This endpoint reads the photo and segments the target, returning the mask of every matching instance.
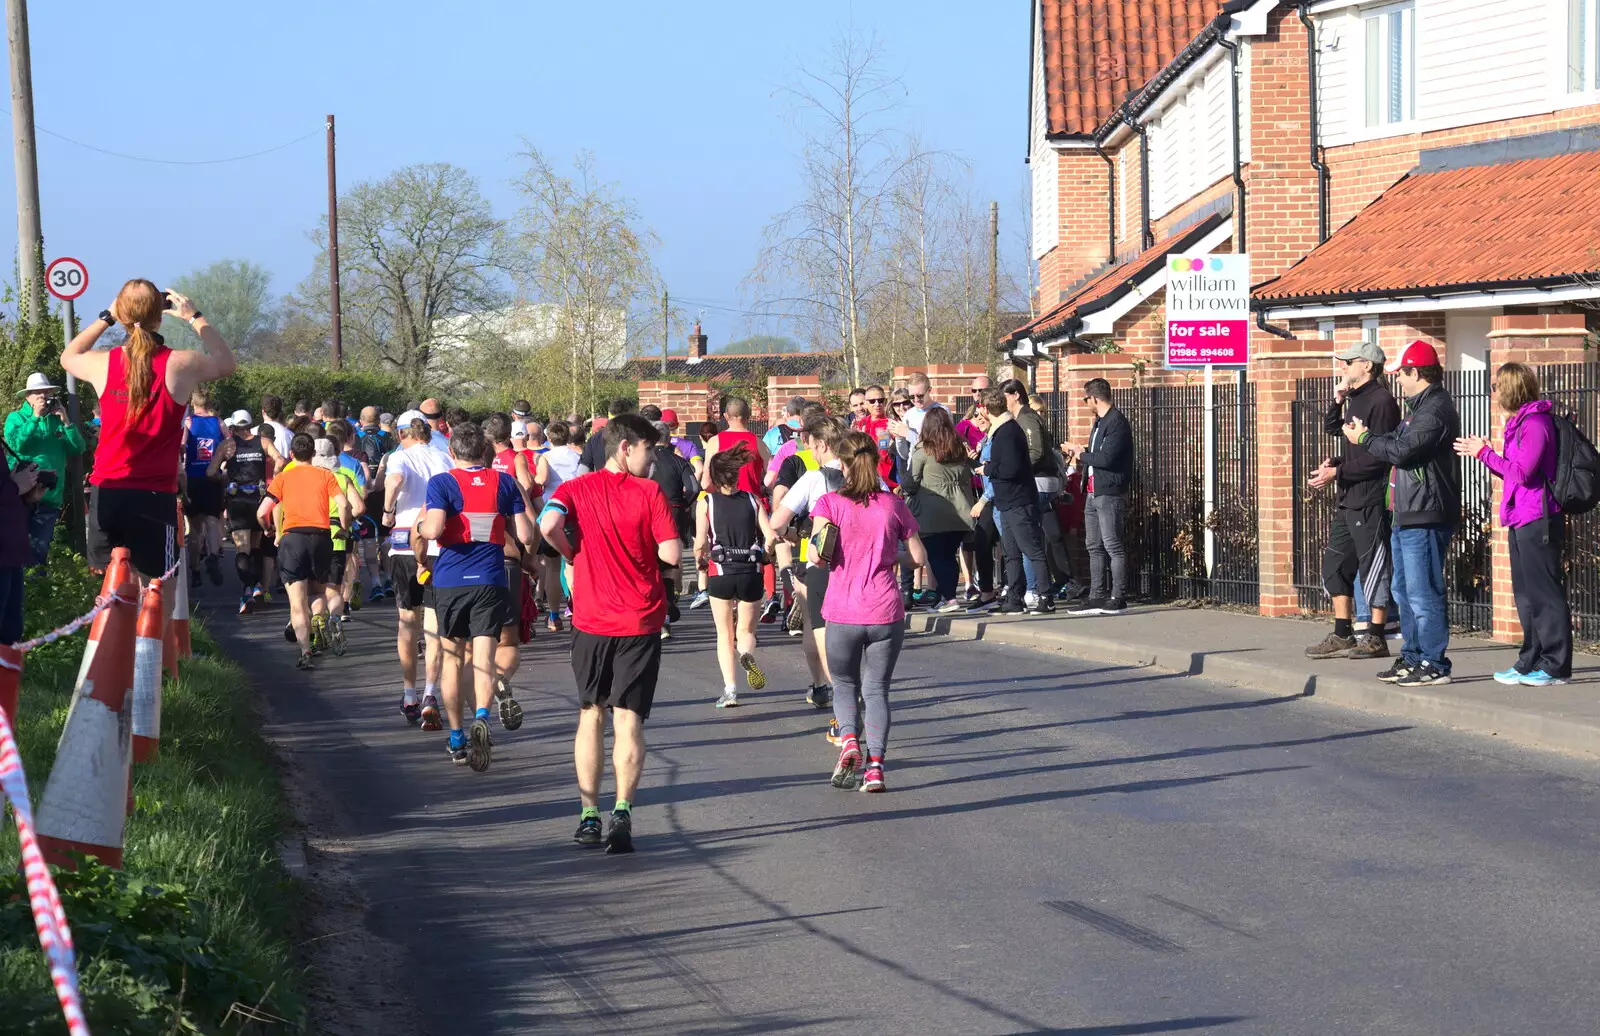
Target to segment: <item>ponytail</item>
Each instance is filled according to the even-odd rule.
[[[881,481],[878,467],[878,446],[872,438],[861,432],[851,432],[845,438],[838,452],[845,476],[839,494],[854,502],[865,505],[881,490]]]
[[[164,343],[152,327],[159,327],[164,303],[162,295],[152,282],[145,279],[134,279],[125,283],[117,297],[115,310],[125,329],[127,338],[122,347],[128,412],[135,416],[141,415],[158,393],[154,380],[153,358]]]

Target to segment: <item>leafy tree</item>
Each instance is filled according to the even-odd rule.
[[[276,301],[271,291],[271,275],[265,268],[246,260],[222,260],[175,279],[169,286],[192,299],[235,351],[242,356],[254,356],[263,338],[274,330],[277,322]],[[163,334],[173,348],[198,348],[198,338],[185,322],[164,321]]]

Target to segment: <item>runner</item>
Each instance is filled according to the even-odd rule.
[[[796,427],[796,433],[782,442],[767,465],[764,486],[771,502],[772,514],[776,513],[784,495],[811,464],[798,456],[807,445],[804,429],[809,419],[826,414],[825,408],[817,403],[803,403],[800,422]],[[787,617],[785,629],[792,636],[800,636],[804,630],[803,614],[804,606],[800,601],[796,574],[794,546],[786,539],[780,538],[777,544],[775,563],[782,590],[782,608]]]
[[[551,449],[541,457],[536,479],[543,487],[543,497],[548,502],[562,483],[578,477],[581,447],[570,423],[555,421],[545,430]],[[562,613],[565,597],[562,578],[562,557],[551,544],[542,539],[538,551],[541,561],[541,590],[546,603],[546,626],[548,632],[560,632],[562,628]]]
[[[332,648],[340,655],[344,649],[344,624],[347,620],[346,605],[348,599],[349,551],[354,523],[364,515],[364,499],[357,476],[341,460],[341,434],[347,434],[342,418],[333,418],[321,437],[315,440],[313,463],[334,473],[350,512],[349,519],[343,519],[332,512],[331,542],[332,552],[331,580],[324,595],[311,599],[313,643]]]
[[[207,477],[223,486],[226,532],[235,547],[235,567],[242,587],[238,611],[242,615],[251,613],[262,594],[263,560],[261,553],[262,529],[256,517],[264,494],[281,459],[272,441],[250,432],[252,418],[248,411],[238,410],[228,420],[229,436],[215,453],[207,469]]]
[[[733,395],[723,402],[723,416],[729,428],[715,435],[707,445],[701,474],[702,488],[711,490],[711,462],[718,452],[730,450],[741,443],[747,446],[750,458],[739,474],[738,489],[755,495],[765,504],[767,496],[765,485],[765,468],[772,458],[761,441],[747,426],[751,412],[748,400]],[[768,602],[759,621],[764,624],[775,622],[781,610],[781,604],[775,595],[776,583],[774,571],[770,564],[761,568],[764,595]]]
[[[332,513],[346,525],[350,520],[350,504],[335,475],[329,469],[313,464],[317,440],[302,432],[291,440],[292,463],[272,479],[256,515],[262,529],[274,529],[279,548],[279,562],[288,595],[294,638],[301,650],[296,665],[301,670],[314,669],[310,599],[335,592],[328,584],[331,576],[333,547],[330,531]],[[335,653],[343,654],[342,639],[334,645]]]
[[[438,690],[440,663],[434,588],[418,565],[413,534],[425,504],[428,481],[434,476],[451,470],[450,462],[429,444],[432,432],[420,411],[410,409],[397,419],[400,448],[386,459],[382,524],[391,529],[389,544],[392,577],[397,585],[397,649],[403,677],[402,712],[409,724],[421,723],[424,731],[439,731],[442,727]],[[423,641],[424,693],[419,702],[416,684],[419,639]],[[425,547],[425,557],[439,553],[436,544]]]
[[[861,729],[857,703],[858,691],[865,703],[867,753],[860,791],[885,791],[884,764],[890,724],[888,689],[903,640],[905,609],[895,580],[900,545],[903,541],[914,565],[926,565],[926,555],[914,521],[903,500],[882,488],[877,447],[863,432],[847,435],[840,452],[845,478],[839,492],[825,494],[810,507],[814,526],[812,547],[833,571],[822,612],[827,624],[826,648],[835,686],[833,703],[842,741],[839,759],[830,781],[835,788],[848,789],[855,785],[855,772],[863,761],[858,739]]]
[[[522,722],[523,708],[515,699],[511,681],[519,669],[523,602],[524,566],[537,572],[536,540],[507,534],[504,546],[504,568],[509,600],[506,623],[501,629],[495,655],[494,699],[501,724],[507,731],[518,729]],[[533,514],[538,491],[526,452],[519,452],[512,445],[510,434],[512,423],[508,414],[493,414],[483,425],[483,434],[493,453],[490,465],[496,472],[510,476],[516,484],[526,513]],[[530,555],[524,561],[524,547]]]
[[[358,534],[359,562],[372,584],[368,604],[396,596],[388,563],[388,540],[392,530],[383,522],[385,459],[399,447],[397,437],[393,431],[394,419],[392,415],[379,412],[377,407],[368,406],[362,410],[362,425],[358,440],[361,458],[367,474],[365,503],[366,515]]]
[[[669,509],[679,533],[680,545],[689,546],[694,542],[695,517],[694,504],[700,493],[698,476],[687,461],[677,451],[671,441],[670,428],[663,419],[653,422],[658,438],[653,450],[651,477],[658,484],[667,500]],[[662,566],[662,575],[666,583],[668,607],[667,618],[661,632],[662,640],[671,639],[671,625],[681,618],[678,604],[682,579],[682,565],[674,567]]]
[[[802,599],[804,622],[804,651],[811,678],[806,701],[819,711],[832,707],[833,683],[828,667],[825,645],[825,620],[821,614],[829,581],[829,566],[817,562],[811,548],[812,523],[809,516],[813,503],[827,493],[839,491],[843,484],[843,472],[837,453],[849,431],[844,419],[825,415],[809,418],[803,434],[809,447],[795,455],[803,471],[783,496],[772,517],[774,532],[782,536],[793,527],[798,541],[797,590]],[[829,741],[838,744],[837,719],[830,720]]]
[[[662,649],[659,633],[667,609],[660,565],[677,566],[681,560],[681,543],[660,488],[646,477],[657,432],[634,414],[614,418],[606,428],[606,463],[603,470],[561,483],[545,508],[540,527],[554,548],[575,565],[572,660],[581,703],[574,755],[581,805],[580,823],[574,838],[582,846],[602,844],[598,805],[603,769],[605,708],[611,710],[617,796],[605,842],[608,854],[633,852],[631,811],[645,757],[643,725],[651,713]]]
[[[750,450],[744,443],[716,452],[709,462],[712,487],[697,503],[695,546],[697,562],[705,567],[712,611],[717,630],[717,655],[723,679],[723,693],[715,702],[717,709],[739,706],[735,683],[735,657],[753,691],[763,689],[767,678],[754,657],[758,607],[762,598],[761,569],[771,558],[774,538],[763,501],[756,495],[738,488],[741,475],[748,463]]]
[[[449,724],[448,753],[457,764],[465,763],[476,772],[486,771],[490,764],[489,708],[495,701],[496,647],[510,616],[511,604],[505,561],[505,548],[512,529],[519,543],[533,543],[533,531],[521,492],[514,479],[482,464],[487,445],[481,430],[467,422],[452,426],[451,447],[454,468],[428,479],[425,510],[416,528],[417,538],[438,543],[441,549],[432,565],[431,582],[435,585],[437,621],[442,655],[441,688]],[[463,730],[462,670],[469,645],[472,654],[474,713],[469,732]]]
[[[341,596],[346,606],[344,617],[348,621],[348,612],[362,607],[360,576],[362,568],[363,543],[376,537],[376,523],[369,515],[367,504],[370,474],[356,430],[342,416],[329,422],[327,432],[337,448],[336,459],[342,474],[353,481],[362,503],[351,526],[344,530],[344,535],[335,534],[336,566],[342,574],[339,580]],[[345,557],[341,560],[337,555],[341,542],[344,546]]]
[[[200,587],[202,567],[215,585],[222,586],[223,578],[220,566],[221,540],[222,487],[207,476],[210,463],[223,438],[221,421],[210,409],[210,392],[202,386],[195,389],[189,398],[190,414],[185,421],[184,434],[186,497],[184,514],[189,523],[190,570],[192,587]]]

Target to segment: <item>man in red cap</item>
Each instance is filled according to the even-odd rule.
[[[1375,435],[1360,418],[1350,417],[1343,430],[1349,442],[1364,446],[1372,457],[1391,465],[1388,500],[1391,517],[1392,594],[1399,605],[1403,643],[1401,657],[1377,678],[1406,687],[1450,684],[1452,664],[1446,654],[1450,632],[1444,576],[1449,544],[1461,515],[1461,491],[1454,442],[1460,434],[1460,418],[1454,401],[1443,384],[1443,372],[1437,352],[1427,341],[1414,341],[1384,368],[1397,376],[1397,384],[1405,401],[1406,414],[1396,431]]]

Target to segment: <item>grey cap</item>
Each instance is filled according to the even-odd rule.
[[[1375,343],[1367,341],[1362,341],[1341,352],[1335,354],[1335,359],[1344,360],[1366,359],[1380,368],[1386,363],[1386,357],[1384,351]]]

